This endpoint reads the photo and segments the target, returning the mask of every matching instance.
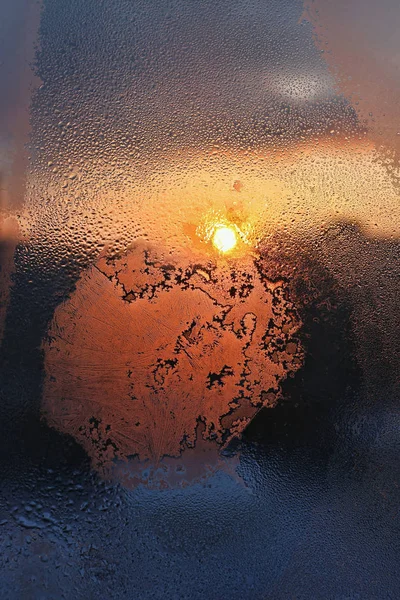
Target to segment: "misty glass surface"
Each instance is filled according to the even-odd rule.
[[[240,600],[341,600],[399,598],[399,386],[400,8],[396,0],[251,0],[187,1],[135,0],[4,0],[0,8],[0,450],[0,595],[2,599],[104,598]]]

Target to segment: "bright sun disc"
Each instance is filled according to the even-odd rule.
[[[220,226],[216,227],[212,238],[212,242],[216,249],[222,253],[226,253],[233,249],[236,245],[237,241],[237,236],[233,228],[226,226]]]

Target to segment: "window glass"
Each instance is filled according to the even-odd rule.
[[[0,221],[1,458],[0,537],[4,598],[213,598],[217,599],[368,598],[398,597],[397,568],[399,407],[399,104],[400,10],[395,0],[346,0],[192,1],[4,0],[0,28]]]

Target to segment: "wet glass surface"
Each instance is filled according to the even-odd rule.
[[[1,599],[64,598],[349,599],[398,598],[399,472],[399,103],[400,10],[395,1],[329,0],[221,2],[57,0],[5,0],[0,10],[0,226],[0,394],[0,567]]]

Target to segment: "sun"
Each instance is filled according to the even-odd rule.
[[[212,238],[212,242],[214,246],[218,251],[222,253],[226,253],[232,250],[236,246],[237,242],[237,234],[233,228],[225,225],[220,225],[215,228]]]

